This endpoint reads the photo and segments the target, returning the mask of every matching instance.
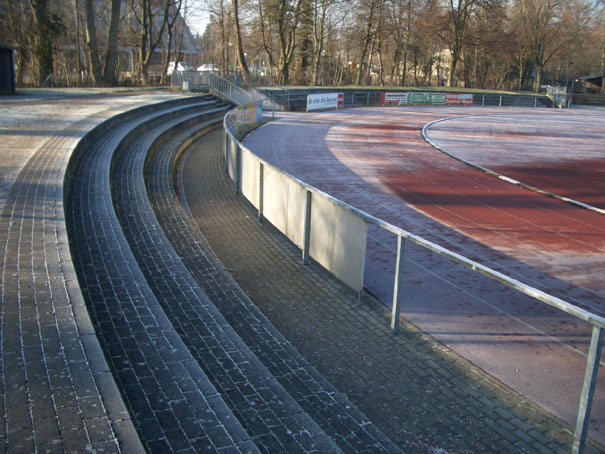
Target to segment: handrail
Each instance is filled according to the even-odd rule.
[[[259,158],[263,165],[286,175],[297,182],[306,189],[359,216],[368,222],[397,235],[404,237],[425,248],[447,257],[506,285],[565,312],[600,328],[605,328],[605,317],[597,315],[549,294],[479,263],[403,229],[371,215],[340,200],[308,184],[279,168]],[[227,128],[224,123],[224,128],[239,147],[251,153]]]
[[[392,333],[397,334],[398,328],[401,298],[398,294],[400,275],[400,270],[404,260],[405,246],[405,240],[409,240],[425,248],[448,258],[520,292],[591,324],[593,329],[580,401],[572,450],[573,454],[583,453],[588,431],[589,416],[596,385],[596,380],[601,354],[603,339],[605,335],[605,318],[569,303],[563,300],[465,257],[412,233],[371,215],[344,202],[310,185],[258,157],[261,166],[267,167],[279,172],[298,183],[310,193],[315,194],[356,215],[368,222],[397,235],[398,239],[397,259],[391,323]],[[225,155],[227,159],[228,139],[234,143],[237,149],[253,153],[241,143],[227,127],[227,114],[222,122],[225,133]],[[241,180],[236,176],[236,183]]]

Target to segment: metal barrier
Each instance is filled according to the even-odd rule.
[[[344,94],[343,107],[371,106],[377,106],[381,105],[381,92],[389,91],[386,89],[368,89],[332,88],[328,89],[314,88],[297,88],[287,89],[271,87],[262,87],[258,90],[263,93],[267,98],[271,99],[293,111],[302,111],[306,110],[306,105],[307,95],[321,93],[338,91]],[[473,101],[473,105],[490,106],[535,107],[552,107],[552,101],[545,96],[531,95],[499,94],[474,94]],[[415,93],[413,91],[405,90],[401,92],[406,92]],[[426,92],[430,92],[429,88]],[[441,91],[437,93],[445,93]]]
[[[402,303],[402,269],[405,257],[406,243],[410,241],[467,267],[507,286],[591,324],[593,328],[580,400],[572,448],[572,453],[582,453],[586,442],[591,407],[594,395],[605,330],[605,318],[592,313],[501,273],[355,208],[305,183],[262,160],[241,144],[242,137],[236,137],[229,129],[227,123],[228,113],[224,121],[225,139],[224,146],[226,174],[234,181],[236,193],[242,193],[258,210],[259,221],[265,218],[301,248],[303,263],[312,257],[339,278],[357,291],[362,291],[367,231],[367,225],[372,224],[397,235],[398,240],[391,322],[392,333],[397,334],[399,327],[399,316]],[[326,218],[324,231],[317,220],[317,216]],[[276,218],[275,211],[280,210],[281,215]],[[247,131],[257,126],[251,124]],[[331,252],[326,256],[326,249]]]
[[[244,105],[262,100],[265,107],[274,110],[283,110],[283,106],[272,100],[252,86],[240,86],[218,75],[218,72],[206,71],[179,71],[172,74],[171,79],[171,86],[176,87],[182,87],[185,92],[194,89],[206,89],[231,102],[237,105]]]
[[[224,98],[238,105],[246,104],[261,100],[264,96],[254,93],[252,94],[240,87],[222,78],[216,72],[202,71],[178,71],[171,74],[171,86],[183,86],[183,90],[187,85],[188,89],[200,88],[204,88],[214,92]]]

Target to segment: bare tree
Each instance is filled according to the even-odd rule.
[[[249,76],[249,72],[242,41],[242,35],[239,17],[239,5],[238,0],[231,0],[232,2],[233,19],[234,25],[234,30],[236,45],[236,49],[238,60],[239,66],[246,80]]]
[[[91,65],[92,76],[95,84],[100,86],[102,83],[102,70],[99,55],[97,41],[95,18],[94,7],[93,9],[94,1],[92,0],[85,0],[86,23],[87,43],[87,49]]]
[[[130,9],[138,29],[138,59],[137,63],[138,71],[138,76],[143,84],[147,84],[149,80],[149,76],[148,72],[151,59],[162,38],[169,15],[172,0],[162,0],[157,5],[151,0],[130,0]]]
[[[111,0],[111,7],[110,22],[108,31],[107,48],[103,77],[106,83],[110,85],[115,85],[117,81],[118,44],[119,27],[121,4],[121,0]]]
[[[314,2],[313,9],[313,68],[312,77],[314,85],[318,85],[320,81],[321,68],[322,64],[322,57],[324,50],[326,34],[326,16],[329,4],[328,0],[319,0]]]
[[[32,14],[26,3],[18,0],[5,0],[5,7],[6,15],[0,18],[1,29],[0,36],[3,42],[17,46],[16,55],[16,85],[22,85],[25,72],[26,65],[32,52],[32,43],[29,37],[33,36],[33,31],[30,26]]]
[[[164,55],[162,67],[161,84],[166,82],[167,69],[172,56],[173,41],[175,49],[179,49],[176,54],[175,61],[180,61],[181,57],[181,45],[183,29],[181,26],[181,35],[179,40],[177,31],[177,38],[175,41],[175,32],[178,27],[179,19],[181,18],[182,0],[177,0],[171,5],[166,23],[166,41],[164,51]]]
[[[362,42],[362,47],[354,82],[355,85],[360,85],[362,82],[364,73],[366,56],[371,42],[375,35],[377,28],[376,26],[379,21],[375,21],[375,17],[381,18],[382,10],[384,6],[384,0],[369,0],[368,6],[367,10],[364,10],[367,19],[365,24]]]
[[[450,66],[447,83],[448,88],[454,86],[455,82],[455,73],[462,54],[468,25],[470,16],[473,12],[477,0],[447,0],[444,7],[446,11],[444,17],[445,21],[442,29],[438,33],[448,47],[450,54]]]
[[[53,5],[51,1],[47,0],[29,0],[29,4],[33,13],[33,54],[35,61],[35,72],[38,85],[43,85],[49,81],[52,77],[54,68],[54,42],[56,38],[64,32],[64,26],[58,15],[52,11]]]

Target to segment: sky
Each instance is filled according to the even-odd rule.
[[[205,0],[185,0],[183,7],[184,9],[186,6],[186,21],[191,30],[194,35],[199,34],[203,34],[209,21],[209,15]]]

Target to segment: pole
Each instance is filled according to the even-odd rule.
[[[405,256],[407,238],[398,235],[397,257],[394,283],[393,298],[391,322],[391,326],[392,334],[397,334],[399,330],[399,324],[400,308],[403,297],[401,290],[403,286],[403,267]]]
[[[304,234],[303,246],[302,257],[303,264],[307,266],[308,262],[310,253],[310,241],[311,219],[311,214],[312,194],[310,190],[306,190],[306,201],[303,230]]]
[[[572,454],[583,454],[588,431],[589,419],[592,404],[595,391],[598,369],[601,355],[604,333],[604,329],[593,325],[591,341],[588,354],[585,376],[580,399],[578,414],[572,449]]]

